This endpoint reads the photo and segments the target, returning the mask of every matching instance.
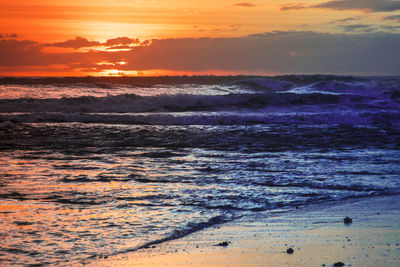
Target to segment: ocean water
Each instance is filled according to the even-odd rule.
[[[78,78],[74,79],[0,79],[0,262],[1,266],[48,265],[79,263],[89,258],[112,255],[135,250],[184,236],[193,232],[258,212],[284,212],[309,205],[352,198],[400,193],[400,78],[317,76],[283,76],[279,77],[233,77],[161,78],[156,80]]]

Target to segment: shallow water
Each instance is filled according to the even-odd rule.
[[[260,211],[283,211],[306,205],[349,198],[400,193],[400,130],[392,116],[378,124],[364,123],[353,119],[352,124],[329,123],[276,123],[230,123],[167,125],[142,125],[131,123],[118,124],[114,122],[98,123],[77,121],[69,122],[4,122],[0,124],[0,235],[2,239],[0,246],[0,261],[4,265],[54,264],[78,262],[92,256],[109,255],[129,251],[151,244],[183,236],[206,227]],[[308,109],[315,114],[326,108],[324,103],[314,103],[313,107],[285,105],[272,107],[276,114],[286,109]],[[239,112],[243,117],[256,113],[263,117],[268,106],[261,107]],[[379,112],[395,111],[397,101],[376,110]],[[374,109],[363,101],[357,109],[374,113]],[[220,120],[225,111],[212,110]],[[201,112],[191,111],[189,116],[202,116]],[[179,112],[171,113],[176,117],[185,116]],[[370,93],[367,100],[375,99]],[[14,120],[19,117],[8,113]],[[138,116],[136,112],[128,116]],[[349,107],[342,103],[341,108]],[[38,111],[31,109],[32,114]]]

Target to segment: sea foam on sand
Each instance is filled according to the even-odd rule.
[[[250,266],[343,266],[374,266],[400,266],[400,195],[391,196],[375,197],[344,201],[321,205],[316,205],[283,214],[268,215],[261,213],[198,232],[183,238],[131,253],[118,255],[86,262],[90,266]],[[352,224],[345,224],[343,220],[347,216],[352,218]],[[287,248],[293,248],[294,254],[287,254]]]

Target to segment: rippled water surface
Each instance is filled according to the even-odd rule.
[[[0,257],[6,263],[52,263],[83,259],[95,255],[107,255],[133,249],[149,242],[167,237],[173,238],[215,223],[219,223],[250,212],[275,209],[289,209],[306,204],[352,197],[400,192],[400,158],[398,132],[372,127],[254,125],[244,126],[138,126],[137,125],[66,124],[35,124],[13,125],[1,128],[0,179],[2,249]]]

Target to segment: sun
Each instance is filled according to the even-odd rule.
[[[141,73],[138,71],[133,70],[125,71],[127,70],[113,69],[107,69],[102,71],[96,76],[105,76],[114,77],[131,76],[139,76]]]

